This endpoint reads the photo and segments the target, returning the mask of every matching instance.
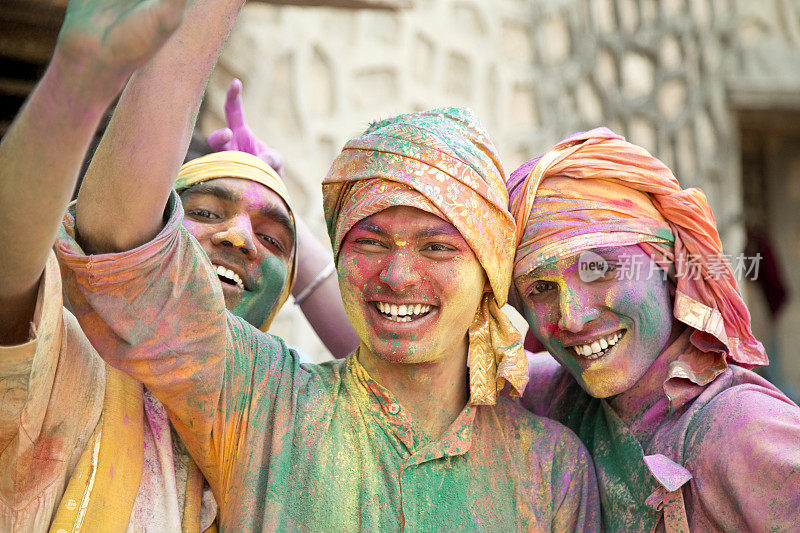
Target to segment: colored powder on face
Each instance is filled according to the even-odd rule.
[[[255,291],[244,291],[242,297],[229,309],[232,313],[244,319],[257,327],[264,323],[266,319],[273,310],[281,293],[287,281],[288,271],[288,266],[284,260],[274,256],[268,256],[260,263],[259,268],[260,277],[259,290]]]

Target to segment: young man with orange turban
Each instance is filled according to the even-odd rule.
[[[323,184],[325,213],[346,310],[361,340],[358,350],[347,359],[319,365],[303,365],[282,342],[226,312],[215,269],[181,225],[182,210],[167,174],[146,184],[136,202],[152,215],[129,223],[120,235],[89,217],[73,219],[67,219],[57,247],[66,275],[69,296],[87,333],[106,360],[141,381],[164,403],[177,429],[211,485],[220,506],[221,525],[227,529],[310,530],[596,530],[599,521],[593,469],[576,437],[556,423],[526,413],[500,392],[505,382],[519,393],[528,378],[519,335],[500,311],[509,287],[514,230],[496,151],[471,112],[450,109],[402,116],[379,123],[346,145]],[[81,244],[94,252],[108,251],[110,242],[120,252],[86,256]]]
[[[700,189],[682,189],[669,169],[645,150],[602,128],[571,136],[514,172],[508,183],[511,209],[516,219],[518,244],[513,275],[518,303],[535,335],[562,366],[543,353],[531,357],[531,378],[523,403],[536,413],[553,417],[575,430],[594,456],[598,477],[606,531],[784,531],[797,529],[800,505],[800,409],[772,385],[748,369],[768,362],[762,346],[751,334],[749,313],[737,290],[734,273],[723,253],[711,211]]]

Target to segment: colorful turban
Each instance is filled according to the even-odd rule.
[[[669,262],[676,286],[674,317],[696,330],[692,336],[692,347],[671,368],[670,377],[684,378],[701,385],[708,383],[727,367],[726,357],[747,368],[768,363],[765,351],[751,333],[749,313],[738,291],[732,268],[723,254],[713,215],[704,194],[697,188],[682,189],[673,174],[659,159],[604,127],[567,137],[545,154],[529,161],[511,175],[508,184],[511,210],[516,220],[518,246],[513,275],[518,277],[545,263],[591,248],[638,244],[661,264]],[[691,265],[698,276],[676,267]]]
[[[469,332],[470,403],[491,405],[507,380],[519,395],[527,382],[527,361],[522,348],[521,337],[500,308],[506,301],[511,279],[514,243],[514,222],[508,210],[503,171],[493,144],[472,112],[464,109],[446,108],[400,116],[373,124],[363,135],[348,142],[334,162],[323,184],[324,213],[335,258],[346,233],[360,220],[392,206],[411,206],[434,214],[448,221],[461,233],[481,264],[493,290],[485,295]]]
[[[278,195],[285,203],[292,219],[293,229],[295,234],[294,247],[292,251],[292,263],[286,284],[274,307],[261,327],[261,331],[267,331],[273,319],[290,294],[295,278],[297,268],[296,237],[296,231],[292,206],[287,188],[278,174],[267,164],[257,157],[248,153],[237,151],[222,151],[200,157],[185,163],[181,168],[174,186],[175,190],[179,193],[198,183],[218,178],[235,178],[249,180],[263,185]]]

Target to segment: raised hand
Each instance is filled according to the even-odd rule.
[[[256,137],[254,133],[245,122],[241,93],[242,89],[242,82],[235,77],[228,88],[224,110],[228,127],[214,131],[209,137],[208,142],[214,151],[235,150],[249,153],[258,157],[272,167],[278,174],[282,176],[284,160],[282,155],[277,149],[270,147]]]
[[[124,83],[133,71],[148,60],[164,43],[181,23],[187,0],[71,0],[57,41],[56,55],[86,76],[98,76],[95,86],[105,81]]]
[[[71,0],[53,57],[44,75],[0,143],[0,251],[0,336],[0,345],[27,341],[40,279],[65,208],[71,196],[87,147],[104,112],[133,71],[155,54],[181,22],[186,0]]]

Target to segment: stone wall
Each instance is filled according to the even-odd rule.
[[[321,237],[325,238],[319,183],[342,144],[376,118],[443,105],[472,106],[491,133],[509,172],[569,133],[605,124],[651,151],[673,169],[684,186],[701,186],[710,198],[727,251],[740,251],[744,245],[741,218],[742,200],[737,126],[730,99],[731,88],[770,84],[773,78],[787,88],[799,88],[800,9],[798,1],[700,0],[415,0],[411,9],[395,12],[357,11],[247,5],[211,82],[200,125],[206,134],[223,123],[221,111],[225,88],[234,75],[243,80],[246,112],[255,132],[286,155],[286,177],[299,210]],[[277,319],[274,330],[315,357],[325,357],[323,350],[290,303]]]

